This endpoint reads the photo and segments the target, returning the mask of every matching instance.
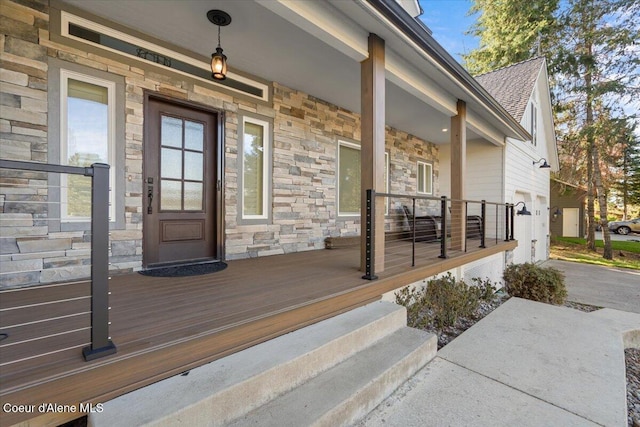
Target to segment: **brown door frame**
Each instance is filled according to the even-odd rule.
[[[215,232],[215,239],[214,244],[218,260],[225,260],[225,235],[224,220],[225,216],[224,203],[224,198],[225,178],[224,174],[225,156],[225,141],[224,134],[225,112],[222,110],[191,101],[179,99],[164,95],[148,90],[144,90],[143,93],[144,98],[143,103],[143,139],[142,143],[143,151],[142,180],[146,175],[146,166],[144,160],[144,149],[147,143],[148,127],[150,122],[146,115],[149,109],[149,103],[152,98],[161,101],[171,103],[184,107],[215,115],[217,123],[215,147],[217,151],[215,168],[216,168],[217,183],[214,183],[215,193],[215,200],[214,202],[216,214],[214,222]],[[143,213],[143,228],[142,232],[143,246],[142,263],[145,268],[148,264],[145,254],[145,230],[148,225],[147,215],[145,215],[147,202],[145,190],[147,185],[143,182],[143,189],[141,194]]]

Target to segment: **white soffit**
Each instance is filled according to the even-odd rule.
[[[493,144],[499,146],[503,146],[505,142],[505,135],[501,132],[489,124],[472,110],[467,109],[467,115],[466,119],[467,123],[467,127]]]
[[[444,114],[453,115],[457,115],[456,98],[436,84],[433,80],[429,79],[409,64],[392,50],[385,51],[385,69],[388,71],[387,78],[412,95],[435,108]]]
[[[354,60],[360,62],[368,58],[368,32],[353,21],[348,19],[326,3],[310,1],[287,0],[258,1],[257,3],[266,8],[348,56]]]
[[[354,60],[360,62],[368,58],[368,32],[336,10],[318,2],[291,0],[279,0],[277,1],[260,1],[259,4],[277,14],[305,31],[337,49]],[[399,54],[387,47],[385,54],[385,67],[388,79],[414,96],[445,114],[456,115],[456,97],[447,92],[419,71]]]

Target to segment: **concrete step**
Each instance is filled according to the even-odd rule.
[[[245,414],[340,363],[374,343],[406,326],[406,308],[386,302],[376,302],[282,336],[192,370],[186,375],[175,376],[119,397],[104,403],[103,412],[90,414],[89,426],[140,425],[172,425],[183,423],[190,425],[223,425]]]
[[[406,327],[388,336],[307,382],[231,423],[231,427],[256,426],[266,427],[333,426],[350,425],[364,417],[397,388],[435,357],[437,349],[437,336],[415,329]]]

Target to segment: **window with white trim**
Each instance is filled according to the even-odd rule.
[[[339,141],[338,164],[338,215],[343,216],[359,216],[361,203],[361,163],[360,146],[356,144],[344,141]]]
[[[269,218],[269,169],[270,147],[270,123],[256,118],[244,116],[242,121],[241,161],[242,173],[242,184],[240,202],[241,218],[248,220],[265,220]]]
[[[361,209],[361,162],[360,145],[344,141],[339,141],[338,160],[338,215],[343,216],[359,216]],[[390,162],[389,153],[385,151],[384,156],[385,160],[383,173],[384,185],[384,192],[389,193],[389,172]],[[388,215],[388,203],[385,203],[385,215]]]
[[[110,165],[110,173],[109,216],[111,221],[115,221],[115,174],[118,169],[116,162],[115,119],[115,83],[61,68],[60,73],[60,121],[60,163],[67,165],[85,167],[95,163],[105,163]],[[91,213],[91,193],[90,180],[82,176],[62,174],[60,182],[61,186],[61,220],[65,222],[89,221]]]
[[[421,161],[417,161],[417,193],[429,195],[433,194],[432,185],[432,164],[425,162]]]

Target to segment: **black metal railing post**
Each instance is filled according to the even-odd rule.
[[[416,221],[416,199],[414,196],[412,199],[412,211],[413,213],[412,224],[412,267],[416,266],[415,265],[415,254],[416,234],[416,230],[417,226]]]
[[[499,239],[499,206],[497,203],[495,206],[495,242],[497,246]]]
[[[366,192],[366,208],[364,229],[365,233],[365,275],[361,278],[369,280],[373,280],[377,279],[375,272],[375,199],[376,195],[374,189],[368,189]]]
[[[480,248],[486,248],[485,242],[486,234],[486,201],[482,199],[481,204],[481,236]]]
[[[447,209],[447,200],[446,196],[441,196],[441,205],[440,209],[441,219],[441,245],[439,258],[443,258],[443,259],[447,258],[447,213],[446,215]]]
[[[510,232],[510,236],[509,240],[515,240],[514,237],[515,213],[514,204],[511,204],[510,207],[510,223],[511,227]]]
[[[464,241],[464,250],[465,254],[467,252],[468,234],[469,221],[468,218],[468,201],[464,201],[464,211],[463,216],[465,224]]]
[[[109,306],[108,265],[109,261],[108,254],[109,230],[109,165],[97,163],[88,168],[85,174],[92,176],[91,234],[92,232],[91,247],[91,345],[83,348],[83,355],[86,361],[92,360],[115,353],[117,350],[109,335]]]
[[[510,212],[509,205],[507,202],[505,205],[505,237],[504,241],[509,241],[510,237],[510,226],[509,222],[510,218]]]
[[[109,337],[109,297],[108,282],[109,258],[108,254],[109,238],[109,172],[110,166],[106,164],[96,163],[89,167],[83,167],[0,159],[0,168],[63,174],[82,175],[92,178],[91,227],[91,345],[83,348],[83,355],[86,361],[92,360],[115,353],[117,349]]]

